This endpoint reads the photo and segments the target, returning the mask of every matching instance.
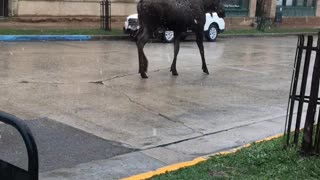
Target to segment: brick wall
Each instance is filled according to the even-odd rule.
[[[255,20],[255,18],[247,17],[228,17],[230,18],[225,18],[226,28],[227,29],[246,29],[251,28],[253,23]]]
[[[290,27],[302,28],[305,27],[320,27],[320,17],[285,17],[282,19],[282,23],[281,26]]]

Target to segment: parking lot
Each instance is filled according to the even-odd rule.
[[[214,43],[205,42],[205,53],[210,75],[204,74],[201,69],[201,61],[199,51],[195,42],[189,41],[182,43],[177,63],[178,77],[172,76],[169,70],[173,57],[173,44],[150,43],[144,48],[149,61],[149,79],[141,79],[138,73],[138,58],[135,43],[131,41],[44,42],[26,42],[0,43],[0,109],[26,120],[36,138],[39,151],[41,179],[116,179],[155,169],[170,164],[193,159],[193,158],[244,144],[252,141],[283,132],[297,37],[221,38]],[[0,146],[5,148],[0,150],[0,159],[5,159],[26,168],[23,146],[10,128],[0,124],[1,135]]]

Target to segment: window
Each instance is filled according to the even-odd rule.
[[[278,6],[282,6],[283,0],[277,0],[276,5]]]
[[[315,7],[316,1],[314,0],[277,0],[277,4],[278,6],[282,6],[283,14],[283,16],[288,16],[286,17],[295,16],[315,16]]]
[[[293,0],[286,0],[286,4],[284,5],[288,6],[292,6],[293,4]]]
[[[314,0],[277,0],[277,5],[290,6],[315,6],[316,1]]]

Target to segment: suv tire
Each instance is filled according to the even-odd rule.
[[[205,33],[206,39],[211,42],[217,41],[215,40],[217,39],[219,30],[216,24],[211,24],[208,29]]]
[[[163,36],[162,34],[162,38],[163,42],[169,43],[173,42],[174,38],[174,32],[172,31],[164,31]]]

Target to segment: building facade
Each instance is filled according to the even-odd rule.
[[[98,20],[100,16],[100,0],[0,0],[0,17],[12,17],[28,19],[36,18],[49,19],[55,19],[74,18],[80,20],[84,20],[93,19]],[[276,15],[282,14],[282,25],[297,25],[320,26],[320,0],[265,0],[266,2],[265,7],[267,16],[271,19],[275,19]],[[257,5],[257,0],[222,0],[226,9],[226,19],[227,27],[247,27],[253,24],[255,21]],[[127,15],[136,13],[136,5],[139,0],[111,0],[111,14],[113,22],[122,22]]]
[[[267,17],[274,21],[280,17],[282,26],[284,26],[299,27],[297,26],[303,27],[307,26],[312,27],[320,27],[320,0],[265,0],[265,9]],[[258,0],[226,0],[222,2],[224,2],[227,13],[226,24],[227,22],[227,27],[245,27],[254,24],[256,18],[257,10],[257,5],[259,6]]]

